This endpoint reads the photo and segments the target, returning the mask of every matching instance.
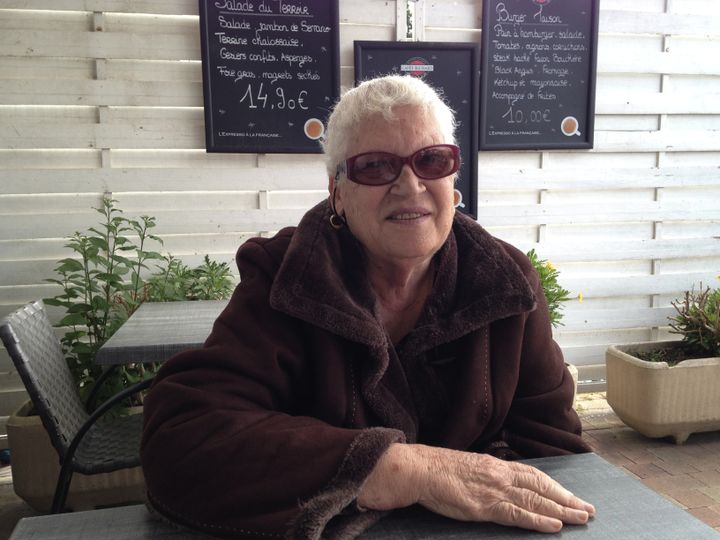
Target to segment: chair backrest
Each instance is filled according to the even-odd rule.
[[[50,437],[52,444],[63,458],[71,441],[88,416],[80,399],[75,382],[63,354],[62,348],[48,317],[42,301],[35,301],[20,308],[0,321],[0,336],[17,370]]]

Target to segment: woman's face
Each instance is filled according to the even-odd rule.
[[[424,180],[417,177],[409,166],[405,163],[399,177],[390,184],[379,186],[361,185],[344,178],[337,186],[336,207],[339,214],[345,214],[349,229],[365,248],[369,257],[377,262],[402,263],[413,262],[421,263],[432,257],[445,241],[451,228],[454,212],[454,176],[431,180]],[[370,151],[385,151],[405,157],[426,146],[445,143],[436,121],[420,109],[413,107],[400,107],[395,109],[395,119],[389,122],[379,115],[371,118],[360,125],[350,140],[347,157]]]

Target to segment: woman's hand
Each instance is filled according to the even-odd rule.
[[[595,511],[592,505],[576,497],[544,473],[530,466],[516,462],[507,462],[487,455],[419,445],[394,444],[385,453],[367,480],[357,500],[361,507],[383,510],[403,507],[418,503],[439,514],[463,521],[487,521],[545,532],[558,532],[564,524],[585,524]]]

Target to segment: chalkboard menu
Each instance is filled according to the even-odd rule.
[[[482,31],[482,64],[480,138],[480,149],[529,149],[592,148],[593,143],[598,14],[599,0],[484,0]]]
[[[205,117],[206,146],[207,152],[284,152],[309,153],[322,151],[318,140],[323,135],[327,117],[339,94],[338,0],[199,0]]]
[[[430,85],[440,92],[446,102],[455,113],[457,124],[456,137],[461,154],[461,165],[456,186],[460,196],[457,209],[477,218],[477,132],[480,52],[477,43],[354,41],[355,67],[355,82],[389,74],[397,74],[421,77]]]

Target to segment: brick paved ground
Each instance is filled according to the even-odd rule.
[[[646,485],[720,532],[720,431],[694,434],[682,445],[677,445],[670,439],[648,439],[623,424],[608,406],[603,393],[593,394],[579,394],[576,407],[583,423],[584,437],[596,453],[642,481]]]
[[[694,434],[682,445],[676,445],[670,440],[658,440],[645,438],[623,424],[614,414],[607,404],[603,393],[579,394],[576,406],[583,423],[584,436],[595,452],[639,479],[649,487],[714,528],[720,532],[720,432]],[[22,517],[38,514],[13,494],[9,467],[2,467],[0,471],[0,540],[8,538],[17,521]]]

